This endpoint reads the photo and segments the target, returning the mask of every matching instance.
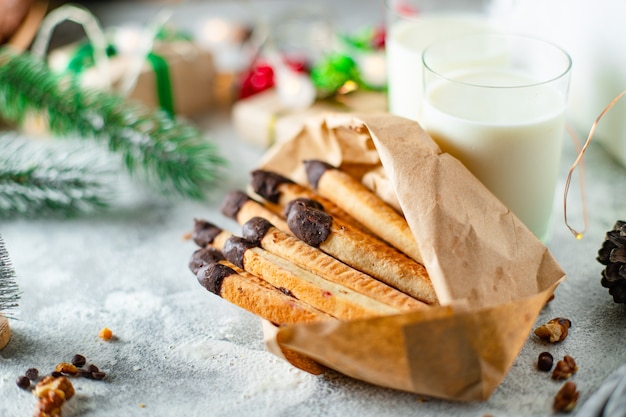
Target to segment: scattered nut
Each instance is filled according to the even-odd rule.
[[[57,365],[55,369],[57,373],[58,372],[62,374],[69,375],[73,376],[78,374],[78,370],[76,366],[70,363],[62,362]]]
[[[16,383],[19,388],[24,389],[28,389],[30,386],[30,380],[28,377],[24,376],[21,376],[17,378]]]
[[[33,393],[39,399],[35,414],[36,417],[60,417],[62,414],[62,407],[65,402],[73,397],[75,393],[74,387],[67,377],[63,376],[58,377],[46,376],[36,385]]]
[[[57,365],[52,373],[42,378],[35,386],[32,392],[38,399],[37,407],[34,416],[37,417],[61,417],[62,413],[62,407],[66,401],[72,398],[75,393],[74,387],[66,375],[71,376],[79,375],[94,380],[101,380],[106,377],[106,373],[100,371],[96,365],[91,364],[85,368],[81,368],[86,364],[86,359],[83,355],[77,354],[72,358],[72,363],[62,362]],[[39,371],[35,368],[29,368],[25,373],[16,380],[17,385],[23,389],[28,389],[31,385],[31,381],[36,381],[39,377]]]
[[[563,359],[557,362],[552,375],[552,380],[561,380],[570,378],[573,374],[577,372],[578,367],[573,357],[565,355]]]
[[[56,395],[63,395],[64,400],[69,400],[75,394],[74,388],[72,384],[64,375],[58,377],[48,376],[45,377],[35,386],[34,393],[37,398],[43,398],[48,396],[48,392],[53,391],[58,391]]]
[[[74,355],[71,361],[72,364],[77,367],[81,367],[85,365],[86,364],[86,360],[85,356],[79,354],[75,354],[77,355]]]
[[[571,321],[565,318],[557,317],[542,325],[536,328],[534,332],[540,339],[555,343],[563,341],[568,335],[568,331],[571,326]]]
[[[557,393],[554,398],[553,409],[558,412],[569,412],[575,408],[580,394],[575,383],[568,381],[561,388]]]
[[[111,339],[113,337],[113,333],[112,332],[109,328],[105,327],[99,332],[98,336],[102,339],[107,341]]]
[[[538,359],[537,366],[539,370],[544,372],[548,372],[552,369],[553,363],[553,356],[548,352],[543,352],[539,354]]]
[[[46,392],[46,395],[40,397],[37,406],[36,412],[35,416],[61,416],[62,412],[61,411],[62,407],[66,400],[64,395],[62,391],[56,390],[51,390]]]
[[[573,357],[568,355],[565,355],[563,359],[570,368],[573,369],[573,372],[576,373],[578,369],[578,367]]]

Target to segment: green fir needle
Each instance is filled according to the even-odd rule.
[[[0,51],[0,117],[21,124],[29,117],[36,115],[44,116],[51,132],[59,136],[75,135],[87,139],[94,139],[104,143],[110,151],[120,155],[128,171],[132,174],[140,174],[148,183],[166,194],[176,194],[195,199],[202,199],[219,177],[219,170],[225,163],[214,144],[203,138],[201,132],[192,125],[171,117],[164,112],[151,110],[141,105],[104,91],[86,89],[79,86],[76,79],[51,72],[45,64],[27,53],[17,53],[4,46]]]
[[[107,152],[95,152],[76,146],[71,142],[59,142],[30,140],[11,133],[0,134],[0,218],[23,217],[27,218],[57,216],[68,217],[92,212],[107,207],[114,193],[111,183],[114,176],[110,161],[101,156]]]

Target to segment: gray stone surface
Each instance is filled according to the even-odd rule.
[[[581,391],[581,403],[591,396],[611,372],[625,362],[626,311],[623,305],[617,305],[599,284],[601,267],[594,259],[607,230],[626,213],[626,171],[598,146],[592,145],[587,155],[585,175],[590,226],[583,240],[576,241],[563,224],[561,193],[567,169],[576,156],[570,142],[565,145],[561,181],[554,212],[552,236],[547,244],[569,277],[556,291],[556,298],[540,313],[538,324],[560,315],[571,319],[573,326],[566,342],[549,346],[530,335],[508,375],[488,401],[467,404],[438,400],[373,386],[335,373],[316,377],[293,368],[264,350],[259,319],[204,291],[187,268],[187,262],[195,247],[182,236],[192,228],[194,218],[205,218],[231,229],[237,226],[219,213],[219,203],[227,191],[245,187],[248,172],[264,152],[238,140],[226,115],[214,114],[199,123],[232,162],[227,178],[207,202],[169,201],[131,189],[117,208],[105,214],[69,220],[9,220],[0,222],[0,230],[13,262],[22,294],[17,319],[10,322],[14,338],[0,354],[0,416],[31,416],[35,406],[34,396],[16,387],[15,379],[31,366],[49,373],[59,361],[69,360],[76,353],[82,354],[108,374],[104,381],[73,380],[78,395],[65,406],[64,416],[300,416],[532,416],[551,416],[553,397],[561,385],[535,369],[536,356],[547,349],[557,358],[567,354],[575,357],[581,370],[572,378]],[[568,214],[573,224],[581,224],[582,212],[574,184]],[[107,325],[115,333],[115,339],[107,343],[97,337],[99,330]]]

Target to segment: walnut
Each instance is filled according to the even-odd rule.
[[[565,318],[557,317],[542,325],[536,328],[534,332],[538,337],[544,340],[554,343],[561,342],[567,337],[569,328],[571,327],[571,321]]]
[[[63,392],[59,390],[48,390],[44,396],[39,398],[39,401],[37,405],[37,411],[41,414],[46,413],[50,415],[61,415],[61,411],[62,407],[65,402],[65,396]]]
[[[558,412],[567,412],[571,411],[575,408],[580,394],[575,383],[568,381],[561,388],[557,393],[554,398],[553,409]]]
[[[39,399],[36,411],[34,415],[38,417],[60,417],[62,414],[62,405],[73,396],[75,392],[72,383],[64,376],[56,377],[50,376],[46,376],[36,385],[33,394]]]
[[[577,372],[578,367],[573,357],[565,355],[563,359],[558,361],[553,371],[552,376],[552,380],[560,380],[567,379]]]
[[[46,376],[35,386],[34,393],[39,399],[47,395],[47,392],[51,390],[59,391],[64,395],[65,400],[69,400],[75,393],[74,388],[71,382],[65,376],[55,377],[50,376]]]

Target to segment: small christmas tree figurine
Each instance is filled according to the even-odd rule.
[[[220,155],[215,145],[202,136],[201,132],[190,124],[172,118],[165,112],[151,110],[113,94],[102,91],[84,89],[72,78],[52,73],[44,63],[27,53],[18,53],[3,46],[0,50],[0,118],[20,124],[29,116],[36,115],[44,117],[51,132],[59,136],[76,136],[105,143],[110,151],[121,156],[125,166],[131,174],[139,174],[148,183],[166,194],[176,194],[195,199],[204,198],[207,190],[213,186],[225,161]]]
[[[2,237],[0,235],[0,349],[4,348],[9,341],[10,337],[10,330],[7,318],[10,311],[18,306],[17,302],[19,298],[18,286],[15,280],[15,272],[12,266]]]

